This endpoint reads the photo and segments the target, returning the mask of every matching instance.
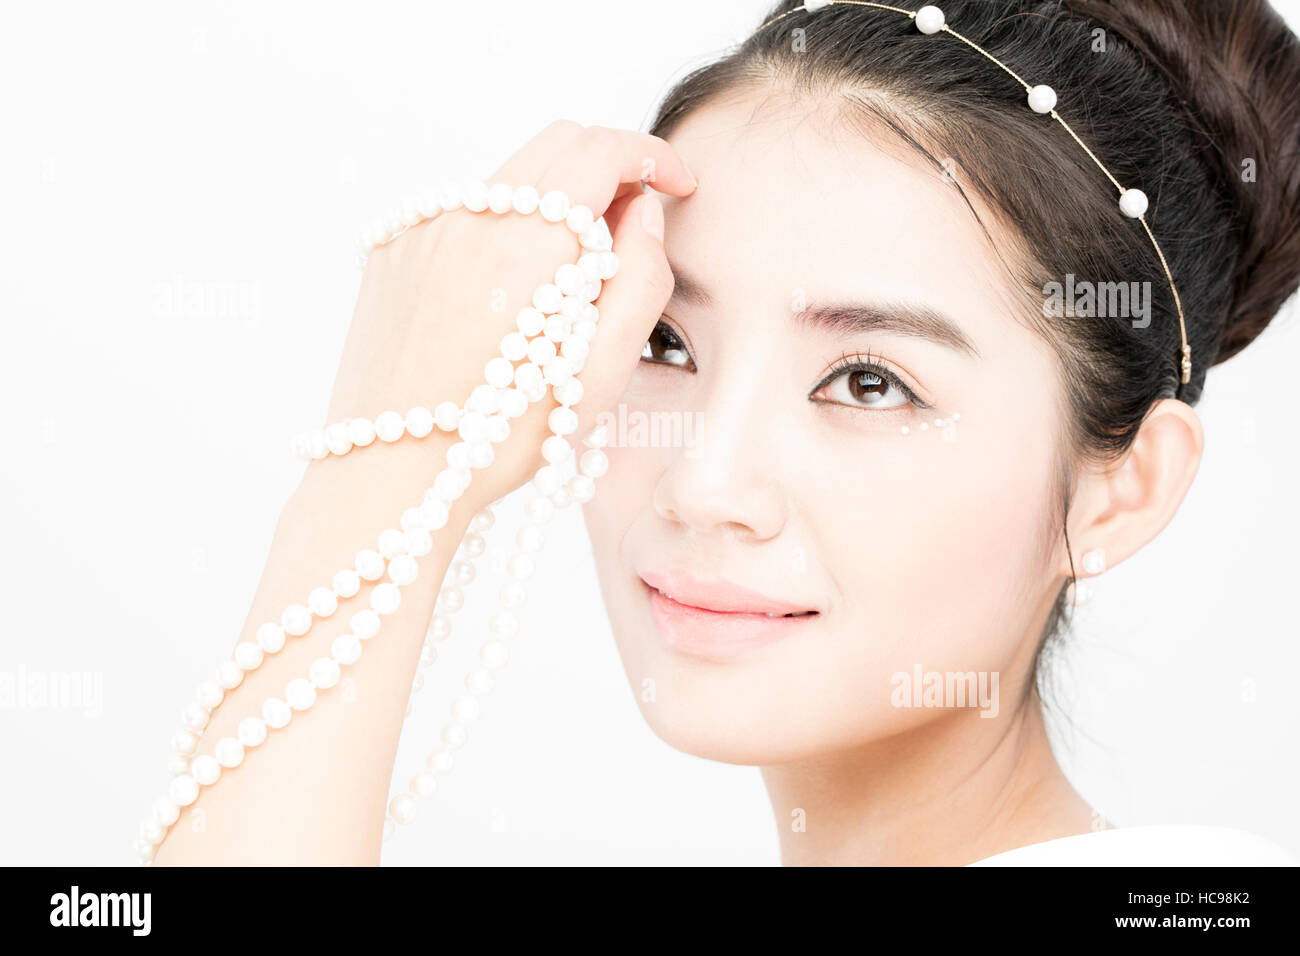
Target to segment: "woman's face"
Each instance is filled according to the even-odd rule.
[[[1059,407],[1054,357],[1039,337],[1014,318],[1012,294],[996,253],[953,182],[900,147],[882,151],[823,105],[764,91],[695,111],[670,138],[701,182],[693,197],[666,201],[666,248],[678,286],[614,417],[610,417],[610,469],[585,511],[605,602],[630,683],[648,724],[669,744],[700,756],[737,763],[772,764],[863,744],[940,719],[973,719],[978,711],[897,706],[901,673],[996,672],[1007,712],[1058,584],[1053,499]]]

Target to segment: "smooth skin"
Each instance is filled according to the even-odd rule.
[[[884,131],[866,138],[832,95],[806,100],[771,82],[696,108],[668,138],[701,180],[694,196],[666,201],[667,253],[678,281],[655,340],[623,397],[627,415],[695,417],[701,439],[692,447],[615,444],[598,496],[584,507],[604,599],[635,700],[652,729],[673,747],[708,759],[761,766],[787,864],[965,864],[1011,848],[1108,826],[1068,782],[1052,754],[1031,672],[1047,611],[1071,572],[1056,489],[1063,416],[1057,356],[1025,318],[1024,297],[1001,264],[1016,238],[987,207],[976,207],[994,231],[991,245],[954,183]],[[1157,402],[1128,454],[1104,465],[1077,463],[1068,526],[1075,570],[1087,549],[1102,548],[1113,568],[1149,541],[1168,523],[1197,471],[1203,440],[1197,416],[1185,402]],[[819,614],[785,638],[723,663],[668,642],[651,617],[651,593],[637,573],[670,569],[729,581]],[[975,351],[875,325],[863,331],[835,331],[795,319],[816,306],[873,304],[925,306],[948,316]],[[999,674],[997,716],[983,718],[976,707],[895,707],[892,676],[923,671]],[[828,368],[845,354],[869,353],[931,407],[922,409],[891,384],[853,398],[846,372],[822,386]],[[951,430],[933,422],[961,415]]]
[[[515,421],[491,468],[479,471],[420,565],[418,580],[403,590],[402,604],[345,674],[348,683],[321,693],[317,703],[263,743],[183,812],[156,853],[156,864],[378,864],[383,821],[404,710],[438,588],[474,513],[526,482],[543,462],[538,451],[554,401],[548,397]],[[372,254],[366,268],[330,403],[328,421],[453,400],[460,404],[483,379],[483,369],[538,284],[549,281],[558,265],[576,260],[580,248],[568,229],[533,216],[474,214],[462,211],[421,224]],[[662,248],[663,220],[660,199],[640,185],[647,178],[661,194],[683,197],[694,191],[695,179],[672,148],[656,136],[560,121],[547,127],[486,181],[561,190],[609,221],[621,270],[605,284],[599,299],[600,327],[583,372],[582,430],[622,392],[673,285]],[[254,640],[257,628],[345,567],[409,506],[420,503],[454,438],[436,431],[430,436],[313,462],[280,517],[268,559],[239,640]],[[228,734],[323,655],[356,611],[368,606],[367,587],[301,638],[294,638],[225,697],[205,733],[206,746]]]

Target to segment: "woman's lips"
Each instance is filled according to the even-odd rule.
[[[697,606],[672,598],[647,581],[645,585],[648,593],[653,621],[668,645],[684,653],[719,662],[731,661],[778,640],[799,633],[820,615],[815,611],[807,611],[785,603],[761,600],[747,602],[759,605],[763,610],[716,610]],[[746,602],[735,598],[740,589],[720,584],[714,592],[719,596],[705,599],[717,604],[742,605]]]

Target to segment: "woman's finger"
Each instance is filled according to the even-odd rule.
[[[695,179],[677,152],[665,139],[645,133],[592,126],[584,129],[580,135],[566,142],[564,149],[554,158],[535,188],[542,194],[557,188],[568,195],[573,203],[587,206],[598,218],[605,212],[623,185],[646,182],[659,192],[677,196],[687,196],[695,189]]]

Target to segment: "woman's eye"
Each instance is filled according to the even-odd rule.
[[[823,386],[815,395],[823,400],[849,406],[879,409],[890,409],[909,404],[912,398],[901,388],[874,371],[864,368],[848,369]]]
[[[641,361],[685,368],[694,371],[694,363],[680,337],[666,324],[661,320],[656,325],[643,347]]]

